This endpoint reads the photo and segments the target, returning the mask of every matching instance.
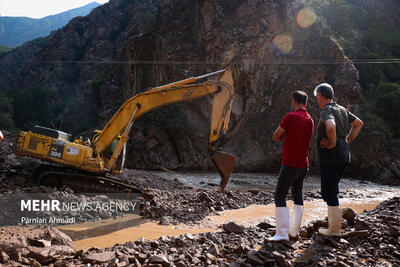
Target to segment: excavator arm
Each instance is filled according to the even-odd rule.
[[[94,155],[101,160],[103,160],[105,169],[110,172],[119,172],[115,165],[128,139],[129,133],[134,122],[136,120],[146,113],[158,107],[174,103],[197,99],[209,95],[213,95],[213,101],[209,141],[209,149],[213,154],[212,161],[222,176],[221,189],[225,187],[232,171],[235,160],[233,155],[217,150],[216,142],[220,136],[221,132],[225,133],[228,128],[229,119],[232,105],[234,92],[232,75],[230,71],[221,70],[213,73],[176,82],[148,90],[131,98],[123,104],[100,133],[94,137],[93,143]],[[221,72],[225,72],[219,81],[206,81],[202,83],[194,83],[198,80]],[[113,145],[112,157],[108,158],[103,153]]]

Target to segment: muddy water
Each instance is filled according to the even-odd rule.
[[[143,237],[150,240],[158,238],[162,236],[171,236],[184,234],[188,233],[195,234],[203,232],[208,232],[217,231],[217,228],[195,227],[191,227],[183,225],[169,226],[162,226],[157,223],[148,221],[137,215],[129,214],[131,215],[125,215],[117,220],[108,219],[95,222],[85,223],[59,227],[58,229],[62,231],[71,237],[76,248],[86,250],[92,247],[101,248],[111,247],[117,243],[122,244],[129,241],[134,241]]]
[[[75,248],[86,250],[92,247],[103,248],[112,246],[118,243],[123,243],[136,240],[142,237],[150,240],[165,236],[178,235],[188,233],[216,232],[220,230],[219,225],[232,221],[245,226],[253,226],[265,220],[274,224],[274,218],[273,220],[275,206],[272,204],[268,205],[255,205],[242,209],[221,211],[218,215],[208,216],[196,227],[183,225],[171,226],[163,226],[156,223],[147,221],[136,215],[126,215],[117,220],[108,219],[100,221],[61,227],[59,229],[68,234],[74,241]],[[318,219],[323,219],[326,215],[326,205],[320,199],[311,201],[305,201],[303,224],[307,224],[313,220]],[[358,213],[375,208],[381,201],[379,200],[358,201],[350,199],[341,199],[342,207],[351,207]],[[293,204],[288,201],[288,207],[292,208]]]
[[[232,221],[245,226],[254,226],[261,222],[266,221],[274,223],[275,207],[274,203],[267,205],[255,205],[242,209],[222,211],[218,216],[208,216],[202,224],[203,226],[212,227],[217,227],[217,226],[227,222]],[[326,204],[320,199],[309,201],[305,201],[304,204],[303,225],[317,219],[324,219],[327,215],[327,211]],[[357,213],[361,213],[365,210],[370,210],[375,208],[381,201],[375,200],[370,200],[366,202],[352,200],[350,199],[341,199],[341,208],[350,207]],[[288,201],[288,206],[291,211],[293,203]]]
[[[162,236],[168,236],[190,233],[194,234],[204,232],[220,231],[220,225],[232,221],[245,226],[253,226],[265,220],[274,224],[274,215],[275,205],[256,205],[241,209],[224,211],[212,216],[207,217],[196,226],[177,225],[173,226],[163,226],[154,222],[148,221],[136,215],[126,215],[118,219],[110,219],[94,222],[58,227],[72,238],[77,249],[87,250],[92,247],[103,248],[112,246],[118,243],[123,243],[136,240],[142,237],[149,239],[156,239]],[[341,190],[351,190],[356,195],[360,193],[366,197],[360,199],[348,197],[339,199],[342,207],[350,207],[358,213],[375,208],[381,202],[400,194],[400,188],[379,185],[368,182],[361,182],[350,179],[344,179],[341,183]],[[241,189],[254,188],[270,190],[275,188],[277,177],[273,175],[259,174],[234,174],[228,187]],[[173,174],[167,173],[156,173],[168,179],[177,179],[191,186],[207,188],[219,183],[219,176],[213,173],[177,173]],[[325,218],[327,214],[326,205],[321,199],[315,199],[311,201],[305,201],[303,224],[307,224],[313,220]],[[304,186],[305,190],[319,189],[319,177],[308,177],[305,181]],[[288,202],[289,209],[293,205],[289,200]]]

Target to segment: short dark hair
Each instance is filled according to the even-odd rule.
[[[314,92],[314,96],[315,96],[319,93],[320,94],[324,97],[328,99],[333,99],[334,95],[334,91],[332,86],[330,84],[326,83],[322,83],[315,88]]]
[[[295,91],[293,94],[293,98],[297,103],[305,105],[307,104],[308,97],[306,92],[302,91]]]

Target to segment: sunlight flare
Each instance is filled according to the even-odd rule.
[[[305,28],[310,27],[316,20],[316,16],[314,12],[309,8],[303,8],[298,14],[296,19],[297,23],[300,27]]]
[[[283,54],[287,54],[288,53],[292,50],[293,46],[293,42],[291,37],[290,36],[285,34],[282,34],[277,36],[273,39],[273,43],[276,48]]]

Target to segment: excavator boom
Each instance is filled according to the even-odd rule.
[[[173,103],[191,100],[209,95],[214,95],[209,143],[213,143],[218,139],[222,124],[224,133],[227,130],[234,92],[232,76],[230,71],[225,71],[223,77],[218,81],[207,81],[203,83],[193,84],[197,80],[208,76],[205,75],[188,79],[152,89],[139,94],[126,101],[119,109],[93,142],[96,153],[101,153],[110,146],[115,139],[122,134],[132,121],[137,119],[146,113],[156,108]],[[213,74],[219,73],[215,71]]]

